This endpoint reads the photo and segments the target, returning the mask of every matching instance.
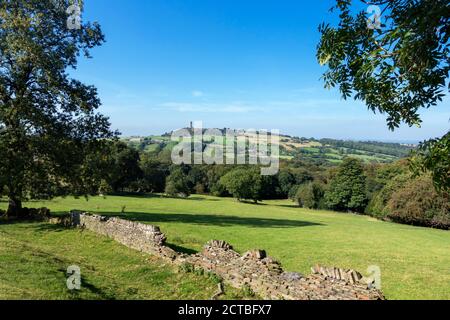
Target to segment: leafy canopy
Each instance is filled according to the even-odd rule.
[[[448,81],[450,69],[450,2],[446,0],[389,0],[357,1],[360,3],[379,6],[381,16],[379,28],[368,27],[372,22],[365,11],[354,14],[352,0],[337,0],[337,5],[331,9],[339,11],[339,24],[333,27],[329,24],[323,24],[318,28],[322,35],[318,46],[317,57],[320,63],[329,67],[323,76],[326,87],[330,88],[338,86],[344,99],[353,97],[364,102],[370,110],[387,115],[387,124],[392,131],[404,122],[410,126],[420,125],[421,121],[419,113],[420,109],[435,106],[441,101],[450,88]],[[449,190],[450,186],[448,178],[450,171],[448,155],[449,133],[440,139],[423,144],[420,165],[416,165],[416,170],[421,171],[431,170],[436,187]],[[446,161],[440,156],[445,153]]]
[[[256,203],[262,200],[262,192],[263,180],[260,174],[259,168],[238,168],[228,173],[221,178],[220,182],[233,197],[239,200],[252,200]]]
[[[113,136],[108,119],[95,111],[100,105],[96,88],[71,78],[66,70],[76,68],[78,58],[82,55],[90,57],[89,50],[104,43],[104,37],[98,24],[83,23],[80,29],[68,30],[66,9],[73,1],[60,1],[63,5],[56,5],[54,0],[1,0],[0,5],[0,145],[1,149],[0,166],[0,174],[4,179],[6,193],[13,203],[19,204],[22,199],[49,197],[59,193],[63,189],[75,194],[85,194],[92,191],[91,184],[97,181],[98,172],[86,162],[88,155],[99,150],[102,140]]]
[[[186,168],[182,166],[173,166],[170,174],[167,178],[166,181],[165,193],[170,196],[189,197],[191,193],[189,186],[189,181],[188,176],[186,172]]]
[[[346,158],[339,167],[336,176],[331,180],[329,188],[325,195],[325,200],[328,207],[334,210],[341,211],[363,212],[367,202],[367,197],[365,192],[366,188],[366,178],[363,166],[360,160],[352,158]]]
[[[370,4],[382,7],[381,28],[368,28],[368,15],[364,11],[352,16],[352,0],[338,0],[335,9],[339,10],[340,21],[337,27],[332,27],[328,24],[322,24],[319,29],[322,35],[317,54],[320,63],[329,67],[323,77],[328,88],[338,86],[344,98],[352,97],[364,101],[371,110],[388,114],[387,123],[391,129],[399,126],[402,121],[410,125],[420,124],[419,109],[436,105],[444,97],[450,69],[450,23],[450,5],[448,0],[379,0],[371,1]]]

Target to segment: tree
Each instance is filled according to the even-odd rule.
[[[276,199],[285,198],[287,195],[280,192],[280,187],[278,177],[275,175],[270,175],[266,176],[261,176],[261,182],[260,195],[261,199]]]
[[[214,165],[212,166],[208,166],[207,177],[208,185],[208,189],[211,194],[217,196],[221,197],[230,196],[226,189],[224,185],[219,180],[229,172],[232,171],[233,166],[221,165]]]
[[[396,189],[393,193],[387,204],[388,217],[395,222],[424,226],[446,229],[450,229],[450,194],[446,193],[439,193],[434,190],[432,179],[427,175],[408,180],[402,187]]]
[[[382,189],[375,193],[368,204],[366,211],[369,214],[377,218],[384,219],[389,215],[387,204],[395,192],[403,187],[407,183],[411,180],[411,174],[400,174],[389,179],[382,188]]]
[[[104,37],[98,24],[83,23],[79,29],[68,29],[67,24],[67,14],[51,1],[33,0],[2,0],[0,4],[0,144],[1,148],[0,165],[0,176],[6,177],[6,193],[9,198],[8,215],[21,215],[23,199],[45,196],[49,198],[57,194],[61,188],[69,188],[78,194],[87,193],[93,189],[87,184],[94,179],[84,176],[91,171],[86,169],[85,164],[86,156],[101,145],[104,139],[113,137],[108,119],[95,111],[101,105],[95,88],[70,78],[66,70],[76,68],[78,57],[82,54],[89,58],[89,50],[103,43]],[[61,1],[66,4],[64,9],[69,6],[68,2]]]
[[[244,200],[251,200],[256,203],[262,200],[262,186],[263,182],[260,173],[259,169],[251,168],[238,168],[228,173],[220,179],[221,184],[225,187],[230,194],[239,201]]]
[[[346,211],[363,212],[367,202],[367,197],[365,193],[366,187],[366,180],[363,167],[361,161],[351,158],[346,158],[339,167],[335,177],[331,180],[329,188],[325,195],[325,199],[327,206],[331,209],[339,211]]]
[[[311,182],[299,186],[296,194],[295,199],[300,207],[311,209],[318,209],[322,200],[324,195],[324,191],[322,185],[317,183]]]
[[[159,161],[153,156],[146,153],[142,153],[141,156],[140,167],[142,171],[142,177],[141,186],[144,191],[149,192],[164,192],[165,188],[165,182],[166,178],[169,174],[169,167]]]
[[[283,168],[278,175],[279,186],[280,188],[280,193],[287,196],[292,188],[296,183],[296,180],[294,175],[288,170],[284,169]]]
[[[189,197],[191,192],[189,185],[189,180],[187,174],[182,166],[173,166],[170,174],[166,180],[166,184],[165,193],[171,196],[180,196],[184,198]]]
[[[112,163],[109,175],[109,181],[112,188],[115,192],[119,191],[123,191],[125,188],[129,187],[132,182],[136,182],[138,179],[142,177],[142,173],[141,169],[139,165],[140,157],[139,152],[129,147],[123,142],[118,141],[111,144],[110,154]]]
[[[420,109],[435,106],[442,101],[446,91],[450,89],[448,82],[450,67],[450,5],[448,0],[384,0],[362,1],[363,3],[378,6],[382,15],[380,23],[370,20],[364,11],[352,16],[352,0],[337,0],[337,4],[333,9],[338,9],[340,21],[337,27],[333,27],[328,24],[322,24],[319,29],[322,35],[318,48],[317,56],[320,63],[329,66],[323,77],[327,88],[338,86],[344,99],[352,97],[365,102],[369,110],[386,114],[389,128],[394,131],[403,121],[410,126],[421,124],[419,113]],[[423,169],[431,170],[436,185],[440,188],[450,189],[448,178],[450,167],[448,160],[449,134],[423,146],[430,149],[426,154]],[[445,153],[445,159],[433,155]]]
[[[379,163],[370,163],[365,166],[367,179],[368,191],[370,193],[376,192],[380,190],[389,182],[395,177],[401,174],[405,174],[410,173],[408,169],[408,159],[402,159],[396,161],[392,163],[385,163],[381,164]]]
[[[412,169],[416,176],[417,176],[424,172],[428,171],[432,173],[433,182],[435,187],[440,191],[449,192],[450,190],[450,131],[441,139],[434,139],[421,143],[418,149],[414,154],[414,156],[411,160],[410,164]]]
[[[206,167],[202,165],[194,165],[190,170],[188,174],[188,180],[190,189],[197,193],[197,194],[206,192],[207,184],[207,176]]]

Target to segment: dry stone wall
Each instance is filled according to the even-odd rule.
[[[279,263],[266,255],[265,251],[261,250],[249,251],[242,256],[233,250],[231,246],[221,241],[210,241],[201,253],[190,256],[185,260],[191,264],[216,273],[222,277],[224,281],[237,288],[244,286],[251,288],[257,294],[266,299],[313,300],[375,300],[384,299],[383,295],[377,290],[369,289],[367,284],[347,279],[338,279],[320,274],[316,274],[306,277],[298,273],[284,271]]]
[[[199,268],[216,274],[222,278],[225,283],[237,288],[247,287],[264,299],[315,300],[379,300],[385,298],[379,290],[373,289],[367,283],[360,281],[362,277],[357,271],[334,268],[313,267],[313,275],[305,276],[298,273],[284,271],[279,263],[268,256],[264,250],[258,250],[250,251],[242,255],[233,250],[232,246],[224,241],[213,240],[206,244],[202,252],[192,255],[178,253],[165,245],[166,237],[158,227],[116,218],[110,218],[73,211],[71,215],[69,224],[92,231],[101,235],[107,236],[130,248],[161,257],[177,265],[187,264],[195,268]],[[67,219],[59,219],[63,224],[68,225]],[[54,219],[50,222],[57,223]]]
[[[71,219],[74,225],[94,232],[101,235],[107,236],[128,247],[146,253],[160,256],[173,260],[177,257],[177,253],[164,245],[167,237],[161,232],[159,227],[151,225],[135,222],[114,217],[110,218],[104,216],[92,215],[75,211],[71,213]]]

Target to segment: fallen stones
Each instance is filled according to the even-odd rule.
[[[324,276],[328,278],[345,282],[351,284],[359,284],[366,285],[370,289],[374,286],[374,279],[365,277],[360,273],[352,269],[331,268],[317,265],[313,267],[312,266],[311,270],[313,274],[318,274]]]

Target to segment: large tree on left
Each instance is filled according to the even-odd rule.
[[[56,194],[67,193],[78,195],[92,193],[100,171],[92,162],[93,154],[98,154],[105,139],[113,136],[108,119],[96,111],[100,105],[96,88],[82,83],[69,77],[68,70],[76,68],[78,58],[82,55],[89,57],[89,50],[102,44],[104,37],[98,24],[84,23],[77,29],[68,29],[66,9],[71,5],[73,1],[53,0],[0,0],[0,177],[4,186],[3,191],[9,198],[8,215],[19,215],[22,211],[22,201],[27,199],[50,198]]]

